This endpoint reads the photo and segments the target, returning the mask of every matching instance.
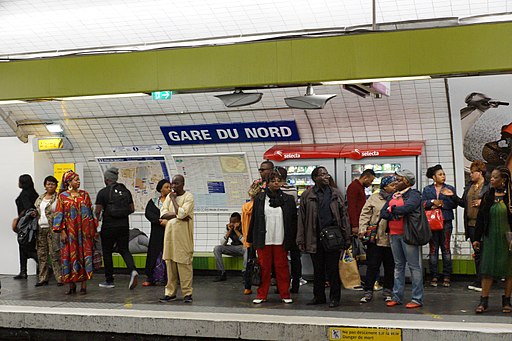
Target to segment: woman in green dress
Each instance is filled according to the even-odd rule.
[[[512,255],[509,251],[506,234],[511,231],[512,213],[512,202],[511,197],[512,193],[511,178],[511,173],[505,166],[500,166],[492,171],[490,182],[491,190],[484,195],[477,219],[475,234],[475,239],[473,246],[477,251],[480,247],[480,242],[483,236],[483,245],[481,257],[482,292],[480,302],[474,311],[477,313],[482,313],[487,310],[489,294],[492,284],[494,278],[505,278],[505,289],[502,298],[502,312],[507,313],[512,312],[511,300],[510,299],[512,291]]]

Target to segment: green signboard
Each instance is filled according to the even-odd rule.
[[[156,92],[152,92],[152,99],[155,100],[170,100],[172,97],[173,91],[158,91]]]

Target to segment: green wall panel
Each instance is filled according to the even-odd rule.
[[[158,90],[201,90],[239,87],[261,87],[271,85],[298,85],[310,82],[402,76],[495,73],[512,71],[512,23],[507,22],[442,28],[386,32],[378,32],[332,37],[295,39],[227,45],[102,55],[63,57],[49,59],[0,63],[0,99],[23,99],[153,91]]]

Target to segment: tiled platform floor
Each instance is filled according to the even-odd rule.
[[[139,281],[139,286],[134,290],[128,290],[128,275],[116,275],[116,289],[107,289],[98,287],[98,283],[103,280],[103,274],[95,274],[94,278],[88,282],[88,295],[63,295],[67,287],[57,287],[55,282],[51,280],[50,285],[36,288],[36,276],[31,276],[26,280],[13,280],[11,275],[1,275],[2,287],[0,298],[0,308],[8,306],[31,307],[35,310],[53,308],[75,309],[87,315],[87,310],[114,310],[131,314],[135,311],[159,313],[164,312],[203,313],[224,314],[244,316],[261,316],[263,320],[272,319],[302,320],[309,317],[330,319],[337,318],[373,320],[377,321],[388,320],[390,324],[401,321],[426,322],[433,326],[439,322],[451,322],[458,326],[482,323],[492,327],[493,323],[500,327],[509,325],[512,334],[512,315],[501,313],[502,283],[496,283],[490,300],[490,308],[485,314],[475,315],[474,310],[479,298],[479,293],[466,289],[468,282],[454,282],[452,287],[425,288],[425,304],[421,309],[409,310],[402,306],[387,308],[380,292],[376,292],[374,301],[366,304],[359,303],[362,291],[343,290],[341,306],[330,310],[326,305],[316,306],[305,305],[312,297],[312,283],[301,286],[300,293],[293,295],[294,303],[289,305],[281,303],[278,294],[269,293],[268,302],[261,305],[251,304],[255,294],[247,296],[242,295],[243,287],[241,275],[237,273],[231,273],[226,282],[212,283],[213,276],[194,276],[194,304],[185,304],[180,300],[170,303],[159,303],[157,299],[163,295],[163,287],[141,287],[142,275]],[[409,284],[406,290],[406,301],[410,291]]]

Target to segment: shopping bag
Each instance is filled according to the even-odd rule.
[[[167,273],[165,261],[162,258],[162,251],[158,256],[155,264],[155,268],[153,270],[153,279],[154,283],[162,284],[166,284],[167,282]]]
[[[364,245],[371,244],[375,244],[376,242],[377,229],[378,225],[376,224],[370,224],[367,228],[362,241]]]
[[[444,224],[444,218],[443,220],[442,212],[440,208],[435,208],[437,209],[425,210],[425,212],[430,228],[433,231],[438,231],[443,230]]]
[[[251,281],[251,285],[256,286],[260,286],[261,284],[261,269],[259,264],[257,258],[250,258],[247,262],[246,271],[249,271],[249,273]]]
[[[102,248],[100,235],[98,233],[94,236],[93,241],[93,270],[96,271],[101,269],[102,265]]]
[[[345,250],[342,255],[339,261],[339,275],[344,288],[348,289],[352,289],[361,286],[361,280],[356,260],[354,258],[350,250]]]

